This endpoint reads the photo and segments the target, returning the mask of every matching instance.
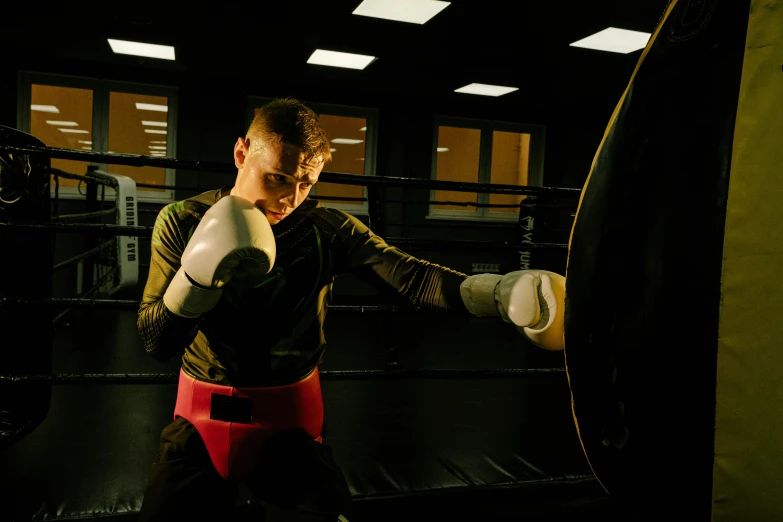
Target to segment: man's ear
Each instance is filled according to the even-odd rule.
[[[234,147],[234,153],[235,165],[237,169],[242,169],[249,154],[249,140],[239,137]]]

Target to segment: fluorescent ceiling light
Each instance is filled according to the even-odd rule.
[[[336,138],[329,141],[332,143],[339,144],[349,144],[349,145],[361,143],[365,140],[352,139],[340,138]]]
[[[365,158],[357,158],[357,161],[364,161]]]
[[[166,150],[166,148],[167,147],[163,146],[150,145],[149,148],[151,150]]]
[[[62,128],[58,128],[61,132],[68,133],[89,134],[89,131],[85,130],[78,129]]]
[[[450,149],[446,148],[439,147],[438,149],[437,147],[437,152],[443,152],[450,151],[448,150]]]
[[[366,126],[359,129],[359,130],[364,132],[365,130],[366,132],[367,128]]]
[[[60,126],[76,127],[78,124],[77,122],[63,121],[46,120],[46,123],[51,125]]]
[[[357,15],[411,23],[420,24],[424,24],[450,5],[450,2],[431,0],[365,0],[351,13]]]
[[[644,48],[649,40],[651,33],[640,32],[610,27],[599,32],[570,44],[569,46],[598,50],[627,54]]]
[[[473,83],[457,89],[454,92],[497,97],[518,90],[518,88],[475,83]]]
[[[340,52],[316,49],[306,63],[328,66],[362,70],[378,58],[371,56]]]
[[[55,113],[59,114],[59,109],[55,106],[51,105],[47,105],[31,104],[31,111],[37,111],[51,113]]]
[[[145,133],[156,134],[167,134],[167,131],[165,130],[149,129],[145,129]]]
[[[86,150],[91,151],[92,149],[92,147],[89,147],[85,146],[80,148],[83,150]]]
[[[111,39],[107,39],[113,51],[117,54],[122,54],[169,60],[175,60],[175,49],[171,46],[145,43]]]
[[[78,144],[79,143],[87,145],[92,145],[92,141],[78,140]]]
[[[153,121],[142,121],[142,125],[148,126],[161,127],[167,127],[167,122]]]
[[[144,103],[136,103],[136,108],[139,110],[146,110],[162,112],[167,112],[169,108],[165,105],[154,104]]]
[[[330,152],[335,152],[338,150],[335,148],[330,148]]]
[[[152,144],[163,144],[165,145],[167,143],[166,140],[159,141],[153,140],[149,142]]]

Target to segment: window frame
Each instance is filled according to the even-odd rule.
[[[32,85],[37,84],[58,87],[89,89],[93,91],[92,144],[93,152],[108,152],[109,106],[111,92],[157,96],[165,96],[168,100],[166,146],[166,157],[176,158],[177,128],[177,87],[108,80],[95,78],[25,71],[19,71],[19,92],[17,108],[17,128],[30,134],[30,113]],[[137,190],[137,201],[143,203],[169,203],[175,201],[175,191],[170,189],[158,191]],[[75,187],[59,187],[59,199],[84,199],[87,195],[81,192]],[[176,177],[175,169],[165,168],[164,185],[174,186]],[[98,170],[111,172],[111,164],[106,163],[90,162],[91,166],[97,166]],[[106,195],[114,195],[114,189],[106,187]],[[84,175],[84,172],[74,172],[74,174]],[[54,196],[54,185],[50,192]]]
[[[376,176],[376,171],[378,122],[378,110],[372,108],[313,102],[300,100],[318,114],[325,113],[330,115],[362,118],[366,120],[365,143],[364,176]],[[364,201],[359,205],[342,204],[338,202],[327,201],[321,200],[321,204],[327,207],[343,211],[358,216],[369,216],[369,206],[368,201]],[[245,130],[249,127],[254,117],[255,108],[274,100],[275,97],[248,96],[247,100]],[[368,186],[363,186],[362,197],[368,199]],[[311,191],[311,196],[317,196],[318,182]],[[329,172],[328,164],[324,169]]]
[[[432,155],[430,180],[436,180],[437,171],[439,127],[443,126],[476,129],[480,130],[478,183],[490,183],[491,175],[493,136],[494,131],[523,133],[530,135],[530,143],[528,173],[528,186],[543,186],[545,126],[492,120],[436,115],[434,119],[431,150]],[[492,212],[492,208],[476,206],[474,210],[438,209],[432,203],[428,209],[427,219],[493,222],[516,222],[519,218],[517,213],[503,212]],[[490,193],[477,193],[477,204],[489,204]],[[430,202],[435,200],[436,188],[430,191]]]

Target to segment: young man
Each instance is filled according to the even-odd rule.
[[[335,274],[349,272],[373,284],[389,284],[419,309],[436,309],[467,315],[495,315],[515,324],[525,336],[546,349],[562,349],[563,277],[548,272],[527,270],[501,276],[485,274],[471,277],[408,255],[388,245],[354,217],[306,198],[330,156],[330,144],[315,114],[297,100],[287,99],[271,102],[259,111],[245,136],[235,143],[234,158],[238,173],[234,187],[211,191],[165,207],[154,225],[150,271],[138,317],[138,328],[148,353],[162,361],[184,352],[173,422],[161,433],[160,452],[153,464],[140,515],[140,521],[225,517],[234,507],[237,481],[245,481],[271,520],[355,521],[349,489],[327,446],[321,444],[323,406],[317,370],[325,349],[323,325]]]

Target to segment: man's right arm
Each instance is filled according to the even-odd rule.
[[[182,211],[181,203],[174,203],[163,208],[156,219],[151,240],[151,258],[149,272],[137,318],[137,327],[147,352],[158,360],[165,361],[178,354],[191,343],[197,334],[202,317],[186,318],[172,313],[163,302],[163,295],[180,268],[181,256],[187,243],[187,235],[190,228],[197,226],[198,220],[193,216],[186,216],[184,224],[177,211]],[[193,223],[186,223],[192,219]]]

